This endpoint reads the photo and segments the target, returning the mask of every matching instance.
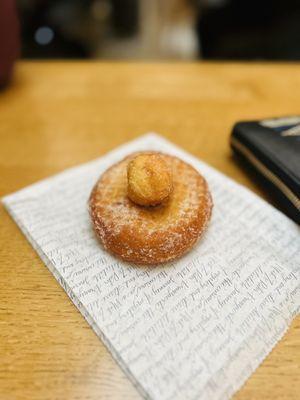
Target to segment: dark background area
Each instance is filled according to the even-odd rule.
[[[221,59],[254,59],[287,60],[300,60],[300,0],[287,0],[283,1],[273,0],[253,0],[249,1],[235,0],[231,0],[221,7],[204,9],[202,15],[199,19],[197,24],[200,37],[202,37],[203,51],[204,58]]]
[[[184,52],[185,58],[258,60],[300,60],[300,0],[279,0],[227,0],[208,0],[199,1],[191,0],[179,1],[159,0],[117,0],[18,0],[17,5],[21,24],[22,58],[110,58],[111,53],[113,58],[181,58],[182,48],[178,53],[165,50],[153,50],[153,40],[159,41],[159,36],[165,26],[173,26],[176,33],[176,26],[180,26],[180,13],[185,16],[187,8],[191,15],[190,26],[196,37],[197,51]],[[134,43],[138,41],[144,26],[152,26],[152,33],[149,27],[148,32],[156,38],[151,41],[144,40],[142,45],[135,47]],[[181,42],[189,48],[189,36]],[[175,41],[174,47],[181,36],[179,32]],[[176,10],[176,17],[172,16],[172,8]],[[112,52],[106,50],[110,47],[114,48]],[[154,15],[152,7],[156,7]]]

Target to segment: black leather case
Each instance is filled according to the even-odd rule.
[[[230,141],[232,149],[245,161],[253,166],[263,180],[266,188],[277,202],[281,210],[300,225],[300,116],[293,116],[259,121],[238,122],[233,128]]]

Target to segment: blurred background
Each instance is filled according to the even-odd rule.
[[[9,81],[14,60],[19,56],[26,59],[57,59],[166,60],[300,60],[300,0],[129,0],[0,0],[0,86]]]
[[[289,60],[300,60],[300,0],[143,0],[16,0],[20,20],[22,44],[21,54],[23,58],[94,58],[117,59],[194,59]]]

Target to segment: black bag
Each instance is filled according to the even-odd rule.
[[[239,122],[233,127],[230,141],[232,149],[244,160],[252,165],[256,170],[265,183],[265,187],[269,190],[281,209],[291,218],[295,221],[300,224],[300,116],[286,117],[259,121]]]

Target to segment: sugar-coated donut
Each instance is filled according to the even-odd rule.
[[[126,261],[138,264],[156,264],[166,262],[179,257],[189,250],[200,237],[207,227],[212,212],[212,199],[205,179],[191,166],[177,157],[157,152],[141,152],[130,155],[104,172],[92,190],[89,201],[89,209],[95,232],[105,249]],[[157,204],[156,200],[152,202],[153,196],[158,193],[165,193],[159,197],[160,204],[155,206],[140,206],[140,197],[131,196],[132,187],[136,189],[140,184],[138,195],[142,194],[143,204]],[[146,174],[138,172],[138,165],[142,167],[147,165],[146,171],[150,168],[150,180],[153,184],[157,183],[158,191],[155,193],[155,187],[150,190],[143,190],[150,184]],[[163,179],[159,178],[161,168],[162,174],[166,174]],[[156,171],[154,169],[156,161],[160,160]],[[129,172],[134,164],[136,168],[134,171]]]

